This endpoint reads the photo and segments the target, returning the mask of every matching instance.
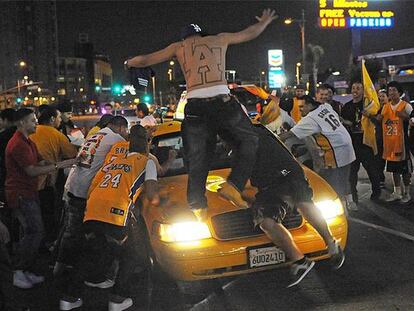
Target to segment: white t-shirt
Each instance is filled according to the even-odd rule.
[[[157,180],[157,172],[156,165],[152,159],[150,158],[147,162],[145,170],[145,181],[150,180]]]
[[[320,156],[325,158],[325,168],[329,168],[342,167],[349,164],[355,160],[355,155],[350,135],[346,129],[339,120],[339,116],[329,104],[322,104],[314,110],[308,113],[308,115],[302,118],[291,130],[294,135],[301,139],[311,136],[315,139],[316,144],[315,145],[319,150]]]
[[[151,115],[148,115],[144,117],[145,118],[140,119],[140,125],[144,127],[147,126],[156,126],[157,124],[157,122],[155,118]]]
[[[94,177],[103,164],[106,156],[113,144],[125,140],[122,136],[113,132],[110,128],[105,127],[93,135],[87,138],[87,139],[82,145],[77,156],[82,156],[84,159],[70,170],[65,186],[65,190],[77,197],[86,199],[89,187]]]
[[[278,135],[282,132],[282,129],[281,128],[284,123],[286,123],[291,127],[295,126],[296,123],[295,122],[291,116],[285,111],[282,109],[280,109],[280,114],[278,118],[266,125],[265,125],[269,130]]]
[[[217,86],[212,86],[188,91],[187,95],[187,99],[196,98],[208,98],[223,94],[227,94],[231,93],[227,85],[215,85]]]

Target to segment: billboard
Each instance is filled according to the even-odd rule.
[[[373,4],[372,1],[342,0],[319,0],[319,24],[321,28],[363,28],[367,29],[372,28],[377,29],[394,27],[394,12],[389,10],[379,10],[368,7]]]

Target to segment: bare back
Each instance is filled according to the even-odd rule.
[[[188,91],[203,88],[220,85],[227,85],[227,82],[225,78],[225,70],[226,66],[225,59],[228,44],[220,35],[203,37],[197,36],[190,37],[185,40],[176,43],[176,49],[175,53],[185,77]]]

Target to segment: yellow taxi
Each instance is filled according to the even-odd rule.
[[[183,145],[180,133],[181,123],[177,121],[160,124],[154,135],[152,142],[152,152],[162,161],[170,148],[176,149],[178,155],[165,176],[159,179],[161,202],[157,207],[149,206],[144,199],[141,208],[141,216],[147,230],[152,261],[157,263],[162,270],[176,281],[196,281],[220,278],[261,271],[286,266],[289,260],[282,250],[273,245],[261,230],[253,225],[251,210],[241,210],[219,196],[217,190],[225,180],[230,170],[230,157],[224,143],[218,139],[215,153],[211,160],[211,166],[206,185],[206,194],[208,201],[208,221],[199,223],[187,205],[186,196],[188,176],[186,172],[183,157]],[[346,247],[348,227],[343,207],[335,191],[320,177],[315,172],[303,167],[314,193],[314,201],[326,220],[334,237],[339,240],[342,248]],[[285,218],[284,224],[290,231],[296,243],[302,252],[314,260],[329,259],[324,241],[299,213],[292,213]],[[257,190],[248,184],[243,194],[252,198]]]

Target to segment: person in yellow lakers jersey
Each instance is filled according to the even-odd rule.
[[[295,89],[295,96],[293,99],[293,105],[290,114],[294,121],[297,123],[301,120],[302,116],[299,108],[300,104],[304,102],[303,98],[306,94],[306,88],[303,84],[298,84]]]
[[[384,106],[381,113],[377,118],[382,121],[383,139],[383,157],[386,161],[386,171],[391,172],[393,176],[394,190],[386,201],[391,202],[399,200],[403,203],[408,203],[411,199],[409,188],[412,170],[412,164],[409,153],[408,142],[408,120],[410,115],[413,110],[412,106],[399,98],[404,93],[401,86],[397,81],[392,81],[387,85],[387,89],[389,101]],[[402,177],[404,187],[401,187],[401,177]]]
[[[133,302],[131,298],[125,297],[128,289],[128,282],[137,265],[145,264],[145,258],[142,258],[145,253],[145,248],[140,232],[141,228],[132,212],[139,194],[145,190],[145,197],[156,206],[159,202],[157,190],[157,173],[155,163],[148,156],[147,132],[141,125],[134,125],[130,131],[129,152],[123,153],[119,150],[119,155],[104,164],[95,177],[90,190],[84,217],[84,230],[87,242],[88,259],[80,274],[90,279],[104,274],[115,258],[119,260],[119,270],[110,298],[108,309],[116,311],[124,310],[132,306]],[[66,294],[60,301],[60,310],[69,310],[82,306],[82,301],[79,290],[80,284],[73,283],[68,286]],[[93,263],[93,268],[88,266]]]

